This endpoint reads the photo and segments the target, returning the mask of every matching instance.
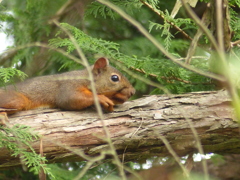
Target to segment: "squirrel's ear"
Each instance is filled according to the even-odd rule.
[[[107,58],[102,57],[100,58],[94,63],[94,67],[93,68],[94,70],[101,69],[102,69],[108,66],[109,64],[109,62]]]

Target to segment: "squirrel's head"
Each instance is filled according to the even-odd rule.
[[[95,86],[98,94],[102,94],[106,96],[114,102],[114,104],[121,104],[123,103],[131,97],[135,92],[135,90],[126,77],[125,77],[116,69],[110,66],[109,63],[108,59],[101,57],[103,58],[100,58],[94,63],[92,71],[94,78]]]

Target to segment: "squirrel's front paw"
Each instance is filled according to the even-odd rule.
[[[98,95],[98,98],[100,103],[103,107],[104,109],[110,112],[114,111],[113,110],[113,108],[114,104],[113,101],[106,97],[107,96],[102,95]]]

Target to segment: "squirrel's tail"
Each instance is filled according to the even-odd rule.
[[[31,105],[31,103],[29,99],[24,95],[21,93],[14,91],[8,91],[0,90],[0,112],[6,112],[8,114],[12,114],[18,111],[25,110],[29,109]]]

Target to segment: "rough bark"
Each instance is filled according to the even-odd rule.
[[[168,156],[169,152],[159,136],[164,136],[169,142],[176,153],[181,156],[194,152],[198,152],[195,139],[189,125],[188,120],[192,121],[193,126],[196,130],[200,139],[205,153],[236,154],[240,154],[239,124],[234,120],[234,111],[231,105],[231,101],[226,91],[219,91],[215,92],[201,92],[167,96],[150,96],[128,102],[116,108],[114,112],[104,114],[104,121],[107,126],[116,149],[120,158],[124,155],[125,161],[146,159],[151,156]],[[104,139],[105,135],[102,127],[102,123],[95,109],[91,108],[80,112],[66,111],[62,111],[55,109],[35,110],[20,112],[9,117],[10,125],[19,124],[23,124],[34,128],[36,132],[42,135],[43,149],[44,153],[47,158],[49,163],[75,160],[78,161],[84,159],[68,150],[68,148],[82,150],[88,155],[95,155],[109,147]],[[1,163],[0,168],[19,165],[19,158],[11,157],[11,153],[6,149],[1,149],[0,158]],[[38,141],[32,144],[35,149],[39,151],[40,142]]]

